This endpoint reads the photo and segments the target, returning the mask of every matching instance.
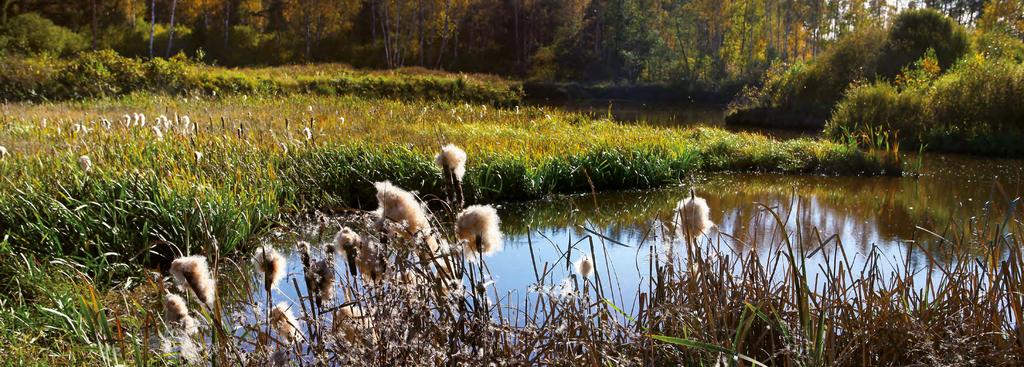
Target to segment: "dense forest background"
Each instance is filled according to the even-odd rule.
[[[207,63],[229,66],[266,65],[313,62],[343,62],[357,67],[386,68],[417,66],[457,71],[487,72],[534,80],[633,83],[687,81],[713,84],[750,82],[759,79],[773,63],[809,60],[846,34],[865,27],[886,27],[901,9],[931,7],[970,27],[1007,33],[1024,39],[1024,0],[976,0],[920,1],[848,0],[430,0],[419,1],[367,0],[2,0],[0,48],[6,53],[70,54],[87,49],[112,49],[128,57],[164,57],[182,53]]]

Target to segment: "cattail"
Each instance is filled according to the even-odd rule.
[[[92,163],[90,157],[87,155],[83,155],[78,158],[78,163],[83,172],[90,172],[92,167]]]
[[[460,148],[453,144],[446,144],[435,157],[435,163],[443,170],[450,170],[458,181],[462,180],[466,172],[465,165],[467,158],[467,154]]]
[[[690,239],[694,239],[708,232],[715,225],[710,219],[710,210],[705,199],[700,197],[696,197],[692,189],[690,197],[680,201],[675,208],[674,222],[677,226],[677,235],[681,237],[686,237]]]
[[[7,148],[3,146],[0,146],[0,160],[5,160],[8,154]]]
[[[336,334],[343,334],[347,341],[351,343],[358,342],[361,338],[361,330],[370,330],[372,327],[372,323],[362,308],[357,305],[352,304],[341,307],[334,312],[334,320],[333,329]]]
[[[318,306],[323,307],[333,300],[335,295],[335,269],[333,261],[328,258],[314,262],[310,268],[311,276],[314,282],[318,297]]]
[[[464,210],[457,216],[455,229],[457,237],[461,241],[465,241],[467,251],[478,254],[491,255],[502,250],[502,235],[499,228],[500,220],[495,209],[488,205],[473,205]]]
[[[347,227],[343,227],[336,235],[334,241],[334,250],[339,252],[346,258],[346,262],[350,272],[352,275],[356,275],[357,268],[356,259],[359,253],[359,248],[363,247],[363,239],[354,231]]]
[[[168,324],[178,328],[189,335],[193,334],[196,330],[195,320],[190,316],[185,302],[183,298],[174,294],[166,294],[163,302],[165,317]]]
[[[388,181],[374,183],[377,190],[377,198],[380,206],[381,218],[393,221],[402,224],[406,226],[406,233],[398,233],[405,236],[429,229],[429,223],[425,211],[413,194],[398,187],[393,185]]]
[[[363,242],[363,244],[358,250],[358,254],[356,257],[357,266],[364,280],[371,282],[375,282],[379,281],[387,270],[387,264],[384,258],[381,254],[377,245],[367,242]]]
[[[266,245],[257,249],[252,260],[257,270],[265,275],[265,289],[271,289],[276,288],[278,283],[285,276],[286,270],[286,259],[281,255],[271,246]]]
[[[577,260],[574,264],[575,271],[581,276],[585,278],[592,276],[594,272],[594,264],[592,260],[589,255],[585,255]]]
[[[215,281],[211,278],[206,257],[198,255],[191,256],[177,259],[172,262],[170,270],[174,280],[178,287],[191,289],[201,303],[212,307],[215,295]]]
[[[285,302],[278,303],[273,309],[272,308],[270,321],[272,326],[277,333],[284,338],[286,342],[290,344],[297,340],[300,337],[301,333],[298,328],[298,322],[290,308]]]

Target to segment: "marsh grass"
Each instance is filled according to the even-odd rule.
[[[66,363],[174,360],[202,345],[211,360],[240,362],[243,352],[272,344],[266,337],[251,339],[267,328],[246,329],[241,310],[226,301],[251,298],[260,288],[217,275],[248,266],[230,258],[255,247],[254,237],[309,211],[350,212],[373,202],[372,182],[385,179],[418,191],[423,198],[443,197],[445,182],[432,157],[441,145],[457,141],[471,156],[464,182],[466,203],[533,199],[556,193],[652,187],[675,183],[692,174],[724,170],[864,174],[899,173],[900,167],[890,167],[854,146],[804,139],[780,142],[758,135],[703,128],[681,130],[628,125],[536,108],[509,110],[461,103],[370,100],[347,97],[293,96],[286,100],[239,96],[216,100],[135,95],[122,99],[85,102],[5,105],[0,137],[10,154],[0,164],[0,227],[4,228],[4,257],[20,259],[0,267],[9,274],[4,292],[6,341],[16,361]],[[428,281],[413,287],[367,287],[354,276],[339,277],[338,299],[356,300],[377,320],[411,320],[362,340],[364,346],[339,355],[353,362],[396,363],[412,355],[427,358],[419,362],[509,360],[558,361],[638,358],[624,346],[635,342],[636,326],[615,326],[613,308],[602,307],[605,277],[598,263],[593,280],[576,280],[575,288],[598,292],[570,302],[522,298],[513,303],[497,294],[488,301],[478,286],[488,278],[485,263],[464,269],[468,297],[453,303],[459,312],[439,310],[449,296],[427,269],[402,252],[388,254],[394,266],[410,269]],[[204,331],[193,343],[170,348],[171,355],[152,352],[164,329],[155,311],[167,286],[137,275],[140,264],[165,269],[172,259],[189,254],[206,254],[219,282],[218,301],[203,307],[189,306]],[[320,334],[332,326],[331,318],[317,319],[315,302],[292,311],[303,314],[299,354],[318,351],[309,358],[326,358],[327,346]],[[149,114],[149,126],[121,122],[119,116],[136,112]],[[408,348],[378,341],[402,340],[418,334],[424,342]],[[168,116],[160,139],[151,129],[160,114]],[[91,156],[91,170],[80,170],[77,160],[82,155]],[[538,278],[542,287],[562,286],[561,280]],[[409,292],[419,294],[422,302],[407,305]],[[364,323],[361,319],[338,326],[348,330]],[[553,329],[548,320],[560,319],[567,324]],[[31,346],[37,339],[51,344],[46,349]],[[485,316],[499,312],[497,324]],[[304,284],[290,284],[301,294]],[[602,329],[587,325],[599,319]],[[156,294],[133,294],[148,289]],[[186,114],[194,124],[183,123]]]
[[[368,183],[387,179],[425,194],[442,196],[444,181],[431,157],[446,142],[460,142],[473,157],[463,181],[467,203],[536,199],[550,194],[653,187],[676,183],[694,173],[722,170],[862,174],[899,173],[901,168],[848,145],[802,139],[779,142],[756,134],[732,133],[713,128],[673,129],[626,125],[543,109],[502,110],[479,105],[297,96],[286,101],[240,97],[223,100],[203,100],[137,96],[123,100],[103,100],[87,103],[6,105],[1,138],[11,153],[0,165],[0,208],[6,215],[0,219],[13,247],[21,251],[72,258],[86,265],[102,281],[112,280],[111,263],[166,264],[179,254],[196,252],[214,241],[221,252],[231,253],[286,214],[314,209],[333,210],[366,206],[374,195]],[[190,115],[193,126],[171,125],[159,140],[148,127],[125,126],[118,117],[138,111],[164,115],[171,121],[183,121],[180,116]],[[79,169],[75,160],[85,153],[93,160],[90,173]],[[105,118],[112,121],[108,130],[101,121]]]
[[[339,297],[322,306],[316,304],[317,289],[293,273],[285,281],[291,290],[272,294],[296,313],[296,327],[303,334],[291,345],[275,332],[264,333],[262,276],[245,261],[236,261],[207,252],[212,258],[222,258],[218,293],[221,316],[209,314],[189,296],[189,306],[200,319],[200,332],[188,357],[179,349],[158,347],[182,342],[160,318],[157,296],[169,288],[160,280],[138,288],[143,295],[126,309],[98,304],[68,318],[68,326],[112,361],[135,357],[157,363],[189,362],[228,364],[260,364],[284,358],[291,365],[557,364],[561,365],[598,364],[877,365],[911,365],[1012,364],[1021,362],[1024,337],[1018,324],[1022,317],[1020,232],[1024,228],[1017,215],[1009,215],[999,224],[971,220],[955,223],[948,231],[927,231],[907,244],[907,251],[895,256],[869,249],[864,253],[848,253],[838,240],[822,235],[809,241],[780,229],[770,235],[779,240],[765,249],[743,251],[730,234],[717,231],[689,240],[674,237],[676,224],[654,218],[645,239],[629,244],[645,262],[640,286],[634,295],[622,292],[617,273],[601,261],[593,261],[593,277],[580,277],[567,270],[577,258],[599,259],[614,244],[590,235],[563,244],[530,234],[529,246],[554,246],[561,257],[529,259],[536,283],[532,290],[498,292],[485,259],[469,263],[458,250],[446,254],[460,280],[457,287],[411,249],[424,245],[422,237],[378,236],[370,213],[356,213],[338,217],[315,216],[269,240],[288,249],[300,241],[326,242],[340,226],[352,227],[373,241],[382,241],[388,271],[380,282],[369,283],[349,270],[342,260],[334,269]],[[436,211],[430,223],[435,235],[454,241],[451,223]],[[765,221],[781,223],[791,219],[757,203]],[[959,255],[941,259],[924,249],[933,244]],[[213,336],[215,327],[235,331],[223,338]],[[313,247],[312,261],[329,255]]]

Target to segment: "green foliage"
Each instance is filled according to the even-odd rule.
[[[825,128],[826,134],[835,138],[858,135],[880,128],[893,131],[903,141],[932,150],[1016,156],[1024,156],[1024,150],[1019,143],[1024,136],[1024,76],[1024,64],[1005,59],[989,59],[980,54],[963,62],[930,83],[913,83],[901,90],[885,82],[853,88],[845,100],[839,104],[833,117]]]
[[[374,203],[373,181],[388,180],[424,195],[442,195],[443,180],[432,158],[441,135],[466,147],[473,157],[464,180],[466,197],[471,202],[536,199],[551,194],[655,187],[676,183],[694,173],[726,170],[817,173],[875,174],[899,172],[847,145],[803,139],[780,142],[759,135],[704,128],[681,130],[622,125],[609,121],[531,108],[515,112],[486,107],[438,102],[406,102],[297,95],[282,104],[275,98],[229,98],[227,102],[158,97],[66,104],[62,106],[86,106],[83,115],[103,114],[115,121],[121,114],[158,105],[173,111],[189,111],[201,126],[166,130],[159,140],[149,127],[127,127],[115,122],[109,130],[94,121],[86,134],[58,120],[68,112],[67,107],[26,106],[52,120],[45,128],[39,120],[10,121],[10,128],[0,131],[3,141],[20,142],[0,165],[0,208],[0,227],[18,252],[70,258],[84,265],[101,285],[117,278],[124,269],[107,266],[119,263],[164,263],[179,253],[193,253],[213,245],[226,254],[249,246],[248,238],[265,230],[287,212],[340,207],[366,207]],[[95,167],[84,173],[75,162],[81,154],[89,154]],[[199,111],[225,116],[229,127],[204,119]],[[309,123],[315,132],[310,140],[293,135]],[[339,124],[338,115],[348,118]]]
[[[87,44],[82,36],[66,28],[56,25],[51,21],[35,13],[25,13],[10,19],[0,27],[0,50],[30,54],[70,55],[86,48]]]
[[[994,31],[977,33],[973,42],[975,51],[984,55],[988,58],[1013,60],[1019,63],[1024,63],[1024,41],[1002,32]]]
[[[201,65],[180,54],[171,58],[155,58],[147,60],[123,57],[111,50],[83,52],[67,60],[40,57],[34,58],[0,57],[0,87],[0,97],[9,100],[57,100],[120,96],[138,92],[221,95],[230,94],[263,95],[277,95],[297,93],[310,93],[326,95],[356,95],[374,98],[420,99],[460,101],[491,104],[497,106],[513,106],[519,104],[523,94],[518,84],[491,77],[480,77],[427,72],[379,73],[358,73],[348,69],[327,72],[299,67],[277,69],[255,69],[235,70]]]
[[[797,63],[788,67],[778,65],[769,69],[765,77],[763,87],[749,88],[731,105],[730,122],[743,123],[762,123],[787,126],[819,126],[828,116],[835,104],[839,101],[850,84],[860,80],[870,80],[876,76],[875,66],[878,62],[881,48],[887,38],[885,31],[876,27],[865,26],[846,36],[809,63]],[[760,113],[765,116],[749,116]]]
[[[941,69],[947,69],[968,52],[970,47],[967,34],[963,27],[952,19],[932,9],[907,10],[899,14],[890,28],[888,38],[883,48],[878,67],[880,74],[888,78],[893,78],[906,66],[924,56],[926,50],[933,49]]]

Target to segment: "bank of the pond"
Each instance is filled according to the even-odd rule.
[[[122,96],[134,93],[159,93],[188,96],[246,95],[251,96],[287,96],[295,94],[309,94],[331,96],[351,95],[366,98],[386,98],[412,100],[451,100],[510,107],[519,104],[523,95],[521,83],[490,75],[448,73],[417,68],[409,68],[386,71],[357,70],[340,64],[327,64],[235,69],[202,64],[182,56],[144,60],[120,56],[114,51],[82,52],[71,58],[0,56],[0,98],[10,101],[60,101]]]
[[[297,97],[287,100],[244,98],[201,101],[137,96],[133,98],[69,104],[10,105],[0,141],[10,153],[0,166],[0,211],[5,212],[0,224],[14,249],[51,257],[74,256],[91,265],[102,275],[110,269],[102,264],[164,262],[168,253],[193,252],[216,243],[221,252],[230,253],[286,213],[326,208],[373,206],[372,181],[388,180],[428,197],[442,194],[442,176],[433,163],[433,154],[444,142],[461,145],[471,154],[464,187],[470,203],[533,199],[552,194],[664,186],[699,172],[740,171],[834,174],[899,174],[899,163],[886,154],[865,153],[851,146],[809,139],[777,141],[756,134],[734,133],[712,128],[675,129],[628,125],[545,109],[504,110],[461,104],[367,100],[352,98]],[[133,111],[147,112],[150,122],[146,127],[118,119]],[[159,112],[169,115],[168,121],[153,122]],[[86,154],[91,160],[87,171],[80,160]]]

